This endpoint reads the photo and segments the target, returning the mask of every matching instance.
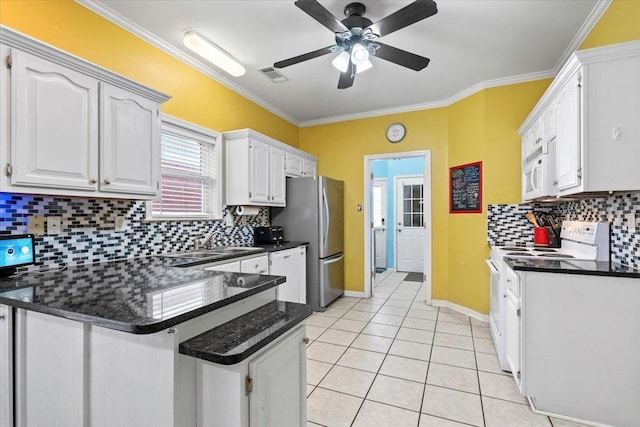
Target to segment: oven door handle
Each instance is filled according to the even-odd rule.
[[[495,265],[492,260],[485,260],[485,261],[492,273],[499,274],[500,272],[498,268]]]

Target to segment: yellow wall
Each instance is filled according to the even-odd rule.
[[[298,146],[298,128],[222,85],[71,0],[0,0],[0,23],[148,86],[173,96],[162,108],[163,112],[220,132],[249,127],[293,146]]]
[[[401,151],[432,150],[433,219],[434,229],[433,241],[445,246],[447,241],[446,230],[447,212],[441,208],[447,199],[446,187],[447,143],[447,117],[444,109],[433,109],[415,112],[343,122],[300,129],[300,148],[319,157],[319,174],[345,181],[345,282],[347,290],[363,291],[364,247],[364,217],[362,211],[357,211],[357,204],[364,204],[364,156]],[[447,277],[446,260],[446,253],[440,250],[434,253],[434,292],[439,295],[446,290]],[[389,144],[385,137],[385,132],[389,124],[398,121],[404,123],[407,128],[407,135],[400,144]]]
[[[520,140],[517,130],[551,81],[543,80],[483,90],[448,107],[304,128],[300,129],[157,49],[71,0],[0,0],[0,23],[72,53],[125,76],[173,96],[163,107],[164,112],[218,131],[249,127],[319,156],[319,173],[345,181],[345,279],[348,290],[359,291],[363,289],[364,256],[363,251],[364,213],[356,211],[356,205],[364,203],[363,178],[363,155],[430,149],[432,154],[433,276],[433,298],[451,301],[482,313],[488,313],[488,274],[483,261],[488,253],[486,242],[486,204],[520,203]],[[640,0],[615,0],[583,43],[581,49],[640,39]],[[483,161],[483,214],[448,214],[448,167],[476,161]],[[384,134],[388,125],[396,121],[404,122],[408,130],[406,138],[398,145],[387,143]]]
[[[585,49],[640,39],[640,0],[614,0],[601,18],[596,24],[578,49]]]

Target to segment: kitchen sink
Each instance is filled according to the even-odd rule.
[[[195,250],[171,253],[162,256],[173,258],[189,258],[202,259],[213,258],[230,255],[249,253],[261,250],[261,248],[247,247],[219,247],[208,250]]]

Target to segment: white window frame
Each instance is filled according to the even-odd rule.
[[[146,221],[178,221],[222,219],[223,197],[223,176],[224,178],[222,155],[223,157],[221,134],[212,130],[166,114],[161,114],[161,134],[166,132],[182,136],[205,143],[210,143],[214,146],[215,166],[216,175],[214,178],[214,206],[211,206],[211,215],[188,215],[184,216],[166,215],[153,215],[152,208],[152,201],[146,202]],[[159,173],[162,175],[162,168]]]

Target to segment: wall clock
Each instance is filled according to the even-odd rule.
[[[386,137],[390,143],[398,143],[403,139],[406,134],[406,129],[404,125],[400,123],[392,123],[388,128],[386,132]]]

